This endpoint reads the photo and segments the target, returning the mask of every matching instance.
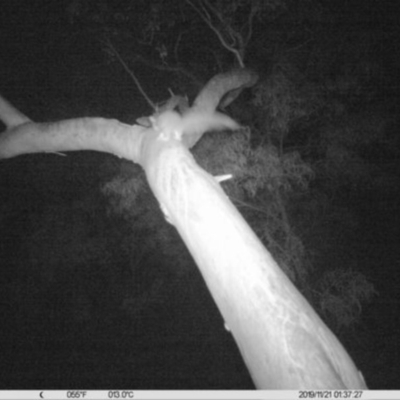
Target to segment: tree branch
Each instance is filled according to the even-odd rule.
[[[244,64],[239,50],[236,49],[226,41],[219,29],[213,24],[210,15],[207,11],[203,5],[203,12],[196,6],[194,4],[191,0],[186,0],[189,5],[195,10],[202,19],[217,36],[222,45],[230,52],[234,54],[240,66],[243,68]],[[216,15],[219,20],[220,18],[222,25],[226,25],[224,21],[222,21],[221,17],[217,11],[216,11],[207,3]],[[233,42],[235,42],[235,38],[230,34]],[[230,28],[225,30],[230,31]]]
[[[154,102],[148,96],[133,72],[127,65],[109,39],[107,39],[105,43],[108,47],[112,54],[116,56],[118,60],[126,71],[131,77],[142,95],[149,105],[155,110],[156,106]]]
[[[109,153],[138,163],[139,158],[140,144],[145,128],[138,126],[131,126],[112,119],[94,118],[78,118],[49,123],[38,123],[30,122],[8,129],[0,134],[0,159],[9,158],[24,154],[46,152],[50,153],[68,151],[91,150]],[[1,113],[0,117],[3,121],[5,116]],[[132,139],[134,135],[138,135],[137,140]]]

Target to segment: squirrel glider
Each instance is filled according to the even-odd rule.
[[[170,109],[150,117],[150,121],[153,129],[160,133],[160,138],[166,140],[172,137],[177,140],[188,142],[194,144],[201,136],[205,132],[213,130],[234,130],[240,128],[239,124],[229,117],[219,112],[207,112],[194,109],[190,109],[182,115],[178,112]]]

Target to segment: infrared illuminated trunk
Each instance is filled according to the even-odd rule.
[[[217,180],[198,167],[190,153],[181,146],[168,145],[152,147],[152,153],[144,167],[151,186],[168,220],[176,227],[194,258],[218,307],[238,346],[257,388],[266,389],[366,389],[362,376],[341,344],[279,267],[222,190]]]

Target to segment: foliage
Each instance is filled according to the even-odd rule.
[[[283,99],[276,95],[274,99],[277,109],[268,107],[264,110],[271,110],[269,127],[279,133],[274,135],[281,140],[281,148],[285,149],[295,145],[303,156],[309,160],[309,167],[313,168],[314,174],[313,191],[293,199],[296,203],[288,202],[287,214],[296,217],[291,219],[293,225],[300,234],[303,240],[301,244],[313,249],[311,260],[315,271],[319,268],[323,278],[314,283],[311,290],[305,291],[313,301],[316,308],[336,332],[354,327],[360,319],[363,304],[371,301],[375,292],[373,286],[362,273],[346,266],[354,265],[354,250],[348,237],[354,236],[358,226],[355,212],[344,201],[348,200],[359,201],[365,193],[378,185],[379,179],[373,178],[381,174],[373,159],[367,156],[375,146],[382,149],[394,142],[392,137],[388,136],[388,122],[376,110],[371,114],[363,108],[360,99],[356,110],[353,103],[357,93],[363,93],[362,80],[355,81],[350,74],[335,80],[336,85],[330,84],[328,92],[323,86],[313,88],[311,92],[302,92],[296,89],[297,85],[291,85],[291,90],[282,90]],[[307,102],[312,103],[310,108],[302,108]],[[304,131],[308,135],[307,140],[303,140]],[[343,97],[336,96],[339,90]],[[280,84],[284,89],[288,84]],[[338,269],[336,265],[341,265],[343,269]],[[294,101],[290,100],[294,92]]]
[[[316,86],[311,82],[292,64],[286,61],[279,61],[272,67],[272,71],[264,81],[256,88],[255,93],[254,104],[263,116],[259,127],[270,142],[282,145],[283,140],[287,137],[290,129],[297,123],[302,120],[309,120],[321,107],[321,94]]]
[[[147,184],[143,172],[137,168],[133,168],[123,174],[114,178],[103,186],[102,191],[109,200],[108,213],[112,216],[121,216],[131,228],[121,242],[123,253],[127,255],[127,263],[131,273],[130,290],[125,291],[126,295],[122,304],[122,309],[131,316],[136,318],[148,311],[149,307],[164,301],[163,293],[178,279],[189,271],[194,265],[191,256],[174,228],[166,222],[157,202]]]
[[[344,328],[348,328],[356,324],[360,321],[362,310],[362,305],[371,301],[376,293],[373,285],[368,281],[364,275],[351,269],[335,269],[326,272],[321,278],[318,284],[319,298],[319,308],[325,318],[340,332]]]
[[[295,189],[303,190],[307,188],[309,180],[313,178],[313,170],[302,161],[298,152],[288,153],[280,157],[275,146],[262,144],[255,147],[251,146],[250,130],[244,129],[233,134],[215,133],[206,136],[195,148],[195,156],[198,162],[208,171],[214,175],[232,174],[234,178],[235,193],[242,192],[241,196],[253,198],[263,190],[289,192]]]
[[[233,179],[224,183],[224,188],[233,201],[241,210],[260,238],[271,252],[282,268],[292,280],[303,279],[307,273],[305,266],[306,253],[300,239],[294,232],[289,220],[286,209],[288,200],[295,192],[306,190],[309,182],[313,175],[313,171],[301,159],[298,153],[294,152],[285,154],[279,158],[277,149],[271,145],[261,144],[255,147],[251,147],[249,131],[244,130],[231,134],[209,134],[196,146],[194,154],[200,165],[213,175],[233,174]]]
[[[136,256],[133,258],[141,261],[133,262],[131,269],[136,264],[142,265],[155,264],[162,258],[163,268],[173,275],[178,275],[185,271],[192,261],[190,256],[174,228],[166,222],[157,202],[148,186],[143,173],[134,168],[129,176],[117,176],[103,186],[102,191],[110,200],[108,212],[113,215],[120,215],[131,225],[130,240],[134,239]],[[127,239],[126,244],[126,252],[132,245]]]

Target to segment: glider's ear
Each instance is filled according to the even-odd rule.
[[[152,117],[140,117],[136,119],[136,123],[144,127],[151,127],[152,125],[151,118],[154,118]]]

